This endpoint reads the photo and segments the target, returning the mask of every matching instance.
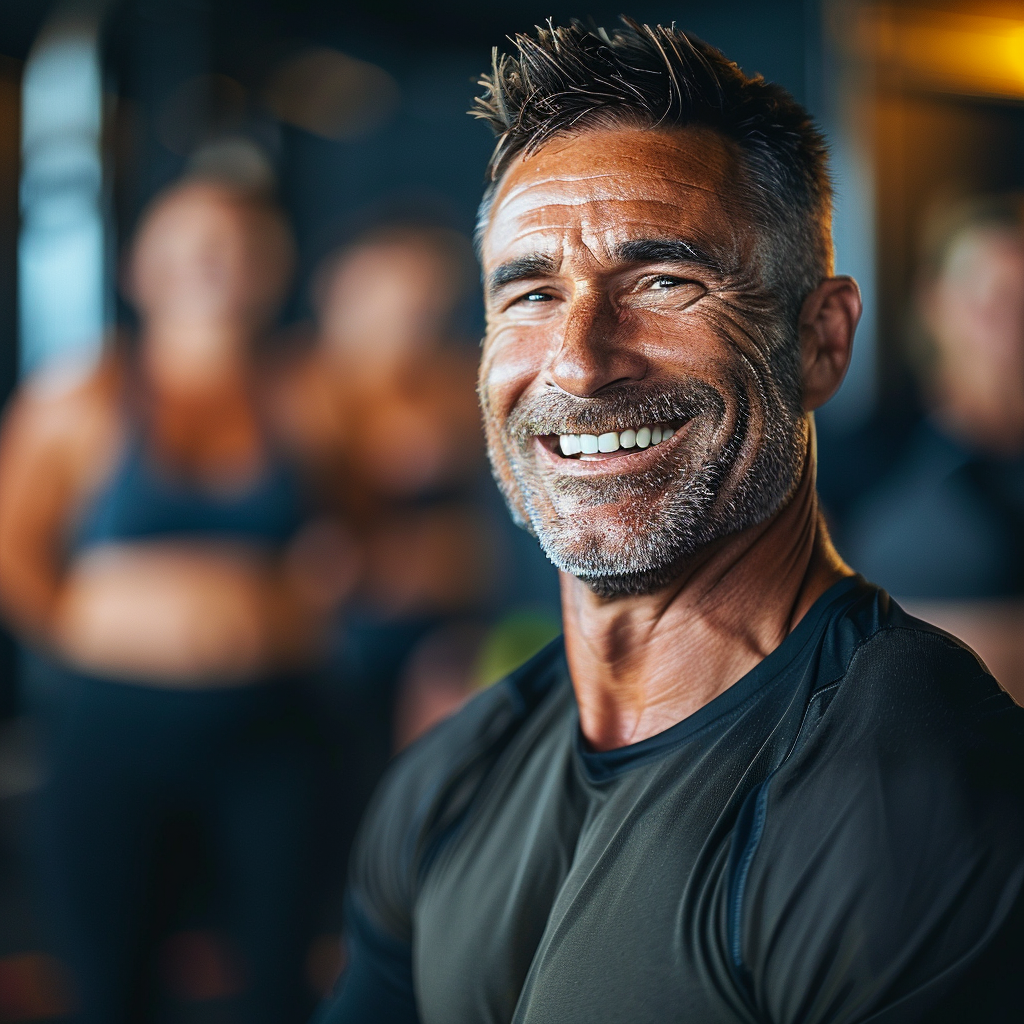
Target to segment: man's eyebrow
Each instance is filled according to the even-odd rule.
[[[691,240],[677,239],[638,239],[625,242],[616,247],[614,254],[619,261],[626,263],[672,263],[697,265],[720,276],[724,276],[728,269],[722,259]]]
[[[521,280],[553,273],[558,269],[558,262],[554,257],[539,253],[535,253],[515,258],[500,265],[487,277],[487,293],[493,293],[505,285]]]

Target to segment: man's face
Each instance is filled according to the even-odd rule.
[[[806,455],[806,425],[799,406],[799,363],[792,330],[780,323],[777,301],[761,287],[755,251],[758,237],[740,199],[740,169],[726,142],[708,131],[597,130],[550,142],[534,155],[514,161],[497,188],[482,246],[488,320],[479,384],[491,463],[516,520],[532,529],[556,566],[585,580],[601,595],[648,592],[668,582],[694,553],[717,539],[770,517],[791,494]]]

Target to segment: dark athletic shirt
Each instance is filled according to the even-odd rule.
[[[946,635],[908,616],[879,589],[853,577],[830,588],[778,648],[731,688],[677,725],[635,745],[600,753],[586,749],[560,640],[413,746],[395,761],[365,820],[353,861],[348,902],[349,966],[336,995],[317,1018],[322,1024],[569,1024],[714,1024],[718,1022],[1021,1022],[1024,1013],[1024,717],[969,650]]]

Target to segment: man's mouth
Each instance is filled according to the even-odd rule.
[[[670,438],[688,421],[681,420],[625,428],[596,434],[553,434],[540,436],[541,442],[551,451],[563,458],[584,461],[595,461],[624,456],[657,445]]]

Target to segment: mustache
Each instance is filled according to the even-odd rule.
[[[527,441],[535,435],[597,433],[671,421],[690,420],[707,413],[724,416],[726,407],[723,396],[712,386],[703,381],[683,380],[671,383],[635,383],[615,385],[592,397],[581,398],[562,391],[552,391],[521,399],[509,414],[505,429],[506,434],[517,441]]]

